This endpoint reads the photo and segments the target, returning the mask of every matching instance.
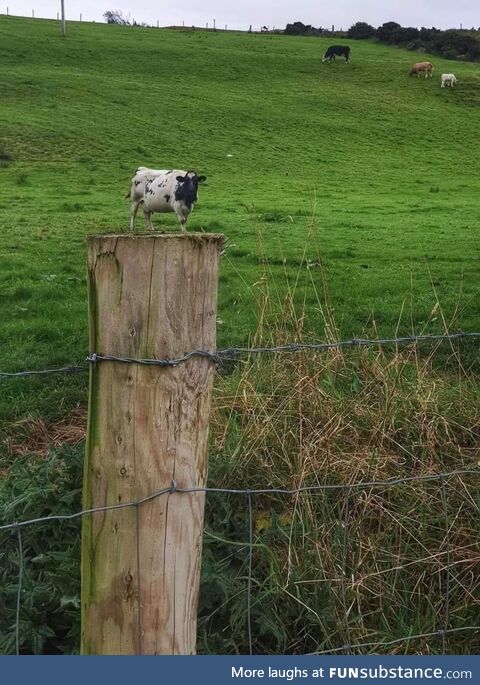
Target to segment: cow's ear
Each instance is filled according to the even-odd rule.
[[[199,183],[202,182],[206,181],[206,176],[202,175],[198,176],[198,181]]]
[[[180,182],[184,182],[186,179],[186,177],[182,176],[178,176],[177,175],[176,180]]]

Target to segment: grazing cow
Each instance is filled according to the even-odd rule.
[[[458,82],[458,80],[453,73],[448,73],[450,74],[442,74],[441,77],[441,88],[443,88],[447,85],[448,86],[453,87],[454,84]]]
[[[410,70],[410,76],[417,74],[418,78],[422,73],[425,73],[425,78],[429,77],[427,76],[433,77],[433,73],[434,69],[432,62],[420,62],[413,65]]]
[[[350,60],[350,46],[343,46],[335,45],[329,47],[325,53],[322,62],[330,61],[335,61],[335,56],[342,56],[345,58],[345,62],[348,63]]]

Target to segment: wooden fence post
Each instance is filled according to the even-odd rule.
[[[196,648],[196,620],[203,528],[204,493],[169,493],[135,506],[84,515],[82,537],[82,654],[193,654]],[[176,481],[177,487],[201,487],[206,484],[208,426],[213,368],[210,359],[195,357],[174,367],[147,366],[108,361],[97,362],[90,370],[89,410],[84,479],[84,509],[123,504],[151,495]],[[96,236],[88,239],[90,353],[137,358],[176,358],[194,349],[215,350],[218,268],[223,235],[191,233],[147,236],[119,235]]]

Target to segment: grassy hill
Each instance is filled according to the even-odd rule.
[[[230,245],[221,274],[219,344],[243,343],[255,326],[255,284],[267,272],[281,301],[293,279],[297,281],[296,300],[306,305],[306,328],[315,338],[323,337],[323,323],[311,282],[320,280],[319,260],[323,264],[338,328],[344,336],[370,333],[373,318],[380,335],[423,330],[438,297],[452,328],[480,328],[478,273],[480,263],[478,123],[480,96],[480,70],[477,64],[453,63],[433,58],[437,72],[434,81],[408,78],[408,69],[416,54],[365,42],[351,42],[352,63],[321,64],[321,56],[329,40],[247,34],[172,31],[71,23],[66,39],[61,39],[56,22],[0,17],[0,95],[2,103],[0,141],[16,160],[0,168],[2,328],[0,332],[3,369],[81,359],[87,345],[84,267],[84,235],[127,228],[129,207],[124,197],[132,171],[137,165],[194,167],[208,176],[188,230],[225,231]],[[440,90],[438,74],[454,70],[460,80],[457,90]],[[174,216],[156,216],[157,227],[177,231]],[[443,328],[439,319],[428,330]]]
[[[63,40],[55,22],[0,17],[0,370],[40,368],[81,361],[87,350],[85,235],[128,229],[129,206],[124,197],[136,166],[195,168],[208,177],[188,230],[223,231],[229,240],[221,268],[218,345],[244,344],[254,332],[264,341],[480,329],[479,65],[433,59],[436,69],[433,81],[407,77],[416,54],[367,42],[350,42],[353,62],[320,63],[329,40],[248,34],[176,31],[71,23]],[[335,491],[292,498],[255,496],[252,605],[255,653],[297,653],[337,649],[348,643],[390,642],[391,653],[477,653],[480,646],[470,627],[478,624],[478,490],[473,476],[377,489]],[[444,358],[416,349],[384,356],[378,350],[261,359],[217,380],[211,425],[209,478],[212,485],[286,488],[312,483],[348,483],[416,476],[479,466],[479,383],[468,366],[479,348],[473,345],[461,359],[450,346]],[[1,381],[0,418],[33,417],[10,428],[1,444],[0,481],[0,512],[6,522],[79,509],[83,450],[81,442],[85,415],[67,410],[86,399],[86,376]],[[79,520],[23,529],[24,570],[19,635],[22,652],[55,653],[79,649]],[[199,616],[199,652],[248,653],[246,599],[249,522],[244,503],[229,496],[208,499]],[[18,557],[16,535],[1,534],[0,653],[14,652]],[[455,71],[460,82],[454,91],[439,89],[439,73]],[[158,230],[178,231],[174,216],[154,216]],[[47,420],[66,413],[64,423]]]

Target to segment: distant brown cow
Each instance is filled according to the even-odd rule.
[[[433,72],[434,68],[432,62],[420,62],[413,65],[410,70],[410,76],[417,74],[418,77],[420,74],[425,73],[425,78],[429,77],[427,76],[433,77]]]

